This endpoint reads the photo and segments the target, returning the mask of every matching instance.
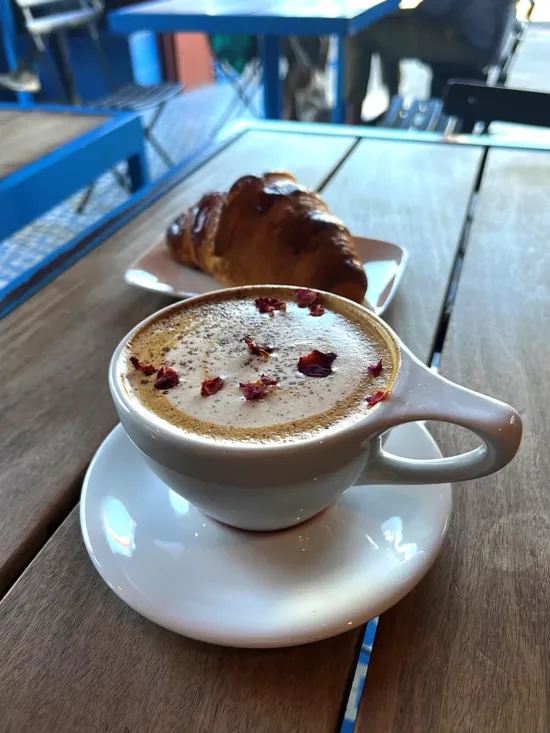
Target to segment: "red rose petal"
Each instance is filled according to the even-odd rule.
[[[151,364],[142,364],[137,357],[131,355],[130,360],[135,369],[143,373],[148,376],[156,372],[158,370]]]
[[[368,374],[373,377],[379,377],[383,369],[383,363],[381,358],[379,362],[373,365],[369,365],[368,368]]]
[[[239,386],[244,395],[246,401],[263,399],[269,392],[269,387],[274,387],[278,384],[277,380],[261,375],[261,378],[255,382],[247,383],[240,383]]]
[[[250,336],[246,335],[243,340],[247,345],[249,352],[254,355],[260,356],[265,359],[269,358],[269,357],[273,350],[273,348],[265,345],[261,346],[254,344]]]
[[[262,297],[255,299],[255,304],[258,309],[260,313],[272,313],[276,310],[286,311],[287,307],[287,303],[283,301],[276,298]]]
[[[388,392],[378,391],[372,396],[367,397],[366,400],[369,409],[380,402],[387,398]]]
[[[309,306],[311,316],[322,316],[325,312],[325,308],[323,307],[318,303],[314,303]]]
[[[223,379],[219,376],[209,380],[205,380],[201,383],[200,394],[202,397],[206,397],[211,396],[215,394],[220,391],[223,385]]]
[[[308,289],[298,289],[296,292],[296,302],[299,308],[303,308],[307,307],[313,304],[317,297],[316,293]]]
[[[268,386],[262,383],[260,380],[256,382],[248,383],[240,383],[239,386],[244,395],[245,400],[256,400],[263,399],[268,392]]]
[[[298,289],[296,292],[296,300],[298,307],[302,308],[309,307],[310,311],[310,315],[318,317],[323,315],[326,312],[324,307],[320,303],[318,299],[318,294],[308,289]]]
[[[324,353],[314,349],[309,355],[300,357],[297,367],[298,371],[307,376],[314,377],[324,377],[329,376],[332,372],[332,363],[338,356],[334,353]]]
[[[269,386],[274,386],[278,385],[278,380],[270,378],[262,374],[260,378],[260,380],[264,385]]]
[[[177,372],[172,368],[162,366],[159,370],[154,384],[154,388],[160,390],[169,389],[179,384],[179,378]]]

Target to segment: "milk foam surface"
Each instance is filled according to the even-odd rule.
[[[288,310],[268,314],[259,312],[254,302],[257,292],[228,300],[215,297],[190,307],[174,311],[152,323],[133,338],[124,355],[128,390],[147,408],[169,422],[185,430],[214,438],[236,441],[289,441],[336,428],[359,419],[368,412],[366,397],[388,389],[394,375],[396,358],[392,340],[374,321],[363,315],[355,305],[327,296],[320,296],[326,311],[321,317],[311,316],[308,308],[299,308],[295,301],[294,290],[266,290],[261,294],[284,299]],[[154,388],[155,375],[147,377],[130,365],[129,356],[137,356],[141,362],[172,367],[179,373],[180,385],[163,392]],[[298,359],[315,349],[337,354],[330,376],[322,378],[311,377],[298,372]],[[245,401],[238,383],[255,382],[262,375],[279,381],[262,400]],[[224,387],[214,396],[200,397],[201,381],[220,376]],[[248,335],[256,345],[269,347],[272,351],[268,358],[251,354],[244,340]],[[384,367],[379,377],[368,375],[368,367],[381,359]]]

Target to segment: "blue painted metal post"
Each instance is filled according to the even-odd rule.
[[[3,47],[8,65],[10,71],[15,71],[17,67],[16,38],[16,30],[11,5],[11,0],[0,0],[0,28]],[[18,92],[16,94],[18,101],[21,106],[30,106],[34,100],[30,93]]]
[[[345,106],[344,95],[345,73],[345,36],[338,36],[337,41],[336,85],[336,98],[332,116],[333,123],[338,124],[342,124],[345,120]]]
[[[281,119],[282,105],[282,99],[281,82],[279,73],[280,53],[280,40],[278,36],[270,35],[263,35],[262,40],[263,87],[264,91],[264,111],[266,119]]]
[[[135,193],[145,186],[150,182],[148,165],[145,151],[145,147],[143,147],[142,151],[128,158],[128,173],[130,180],[132,194]]]

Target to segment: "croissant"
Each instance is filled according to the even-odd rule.
[[[177,219],[167,231],[167,244],[173,258],[184,265],[199,268],[227,286],[254,284],[281,284],[315,288],[331,292],[362,303],[367,286],[366,274],[357,255],[351,235],[342,222],[330,214],[326,205],[316,193],[302,186],[289,173],[273,172],[260,177],[249,175],[238,179],[227,193],[214,192],[204,195],[197,204]]]

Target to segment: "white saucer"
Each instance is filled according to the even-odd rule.
[[[85,476],[80,507],[81,525],[86,547],[96,568],[115,593],[139,613],[166,628],[198,640],[236,647],[277,647],[312,642],[350,630],[383,612],[409,592],[429,569],[439,550],[451,515],[451,485],[352,487],[337,504],[303,525],[281,532],[257,533],[234,530],[205,516],[168,488],[150,470],[119,424],[100,446]],[[406,457],[435,458],[442,455],[426,429],[418,423],[394,428],[386,444],[388,449]]]
[[[125,272],[125,279],[127,283],[150,291],[163,293],[172,297],[185,298],[222,289],[224,286],[208,275],[198,270],[181,265],[170,256],[164,238],[146,252]],[[368,278],[367,298],[364,305],[380,316],[384,313],[395,295],[406,268],[408,257],[407,251],[397,245],[388,242],[360,237],[354,237],[356,248]]]

